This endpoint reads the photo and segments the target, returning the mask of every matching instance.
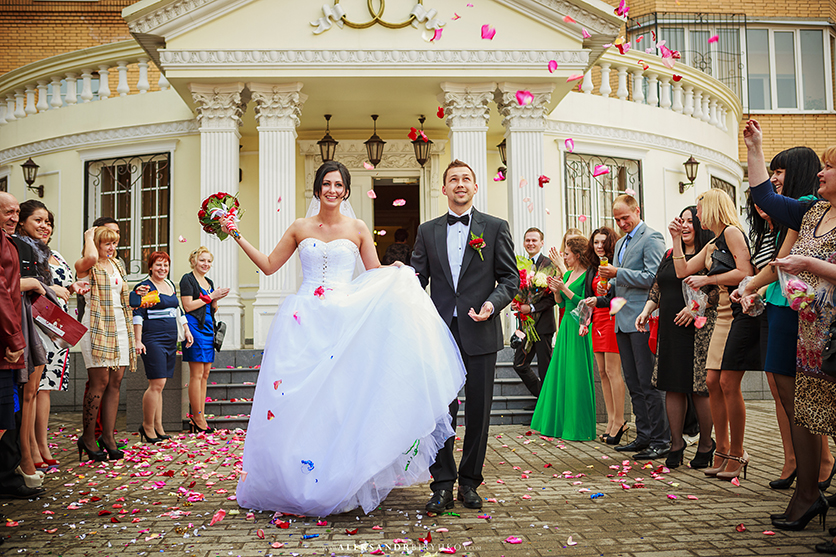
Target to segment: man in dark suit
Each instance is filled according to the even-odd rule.
[[[639,332],[635,324],[637,316],[643,309],[665,250],[664,239],[659,232],[651,229],[641,220],[639,205],[633,196],[621,195],[613,201],[613,219],[625,234],[615,245],[613,265],[599,267],[600,276],[608,280],[610,289],[608,298],[598,297],[598,307],[606,307],[608,299],[614,295],[625,299],[626,303],[615,316],[616,336],[626,385],[630,393],[636,426],[636,437],[632,443],[616,447],[616,451],[637,452],[632,458],[639,460],[655,460],[667,454],[670,449],[670,434],[663,394],[652,385],[654,357],[649,347],[649,332]],[[599,285],[599,295],[603,293]]]
[[[486,452],[497,352],[504,346],[499,312],[516,296],[520,284],[508,222],[474,210],[471,204],[478,188],[474,171],[465,163],[455,159],[444,172],[442,192],[448,199],[448,214],[420,225],[411,262],[423,287],[431,284],[431,297],[442,318],[448,325],[459,347],[467,373],[465,388],[466,404],[465,412],[466,428],[461,462],[457,472],[453,449],[454,437],[448,439],[431,467],[433,496],[425,507],[428,512],[441,513],[454,506],[452,488],[458,476],[458,499],[468,508],[481,508],[482,501],[476,490],[483,480],[482,469]],[[449,407],[454,428],[459,404],[455,399]]]
[[[533,396],[538,397],[551,359],[553,336],[556,330],[554,307],[556,303],[553,295],[548,290],[544,296],[532,304],[522,304],[520,311],[524,314],[531,315],[535,322],[535,329],[540,339],[530,346],[528,352],[525,351],[526,343],[516,349],[513,362],[513,368],[520,377]],[[539,228],[529,228],[524,235],[524,247],[529,258],[533,260],[533,271],[541,270],[551,265],[551,260],[542,253],[544,242],[544,234]],[[531,364],[536,354],[537,355],[539,376],[532,371]]]

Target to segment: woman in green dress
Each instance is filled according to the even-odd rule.
[[[594,386],[592,343],[586,328],[582,337],[577,318],[568,318],[561,321],[552,357],[532,419],[531,428],[538,431],[543,435],[576,441],[594,440],[596,436],[596,410]],[[568,271],[563,277],[549,277],[549,288],[553,292],[558,306],[571,313],[586,297],[594,296],[591,283],[595,273],[587,257],[587,241],[583,236],[567,239],[564,258]]]

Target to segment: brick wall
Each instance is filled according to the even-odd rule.
[[[720,0],[635,0],[631,2],[626,1],[630,9],[629,13],[632,18],[654,12],[668,12],[718,14],[744,13],[749,17],[786,17],[790,15],[794,18],[828,18],[832,21],[836,21],[836,2],[825,0],[791,0],[787,3],[764,2],[760,0],[740,0],[731,2]],[[621,0],[604,0],[609,4],[617,6]]]
[[[746,158],[746,150],[743,140],[742,131],[748,118],[753,118],[760,123],[764,132],[763,146],[767,162],[780,151],[796,146],[807,146],[821,154],[826,147],[836,144],[836,117],[831,114],[756,114],[750,115],[744,114],[740,125],[739,146],[739,160],[745,164]]]

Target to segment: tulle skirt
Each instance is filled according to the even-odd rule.
[[[364,273],[349,284],[335,285],[316,296],[317,285],[304,283],[297,295],[286,298],[271,326],[259,376],[244,449],[243,466],[236,497],[240,507],[322,517],[360,507],[367,513],[375,509],[393,488],[430,480],[428,469],[445,440],[454,435],[447,408],[464,384],[465,370],[455,341],[410,267],[378,269]]]

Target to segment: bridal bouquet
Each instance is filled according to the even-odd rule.
[[[549,276],[556,276],[557,268],[550,262],[538,270],[531,259],[527,257],[516,256],[517,266],[520,277],[520,286],[519,291],[512,302],[512,310],[521,323],[521,329],[525,335],[524,351],[528,352],[536,341],[541,340],[535,328],[535,318],[530,314],[523,314],[520,306],[527,304],[532,306],[541,300],[546,295],[551,295],[547,282]]]
[[[223,192],[219,192],[211,195],[202,202],[201,208],[198,212],[198,219],[204,230],[208,233],[217,235],[220,240],[225,240],[229,235],[221,228],[221,220],[231,216],[236,223],[242,213],[236,196]],[[233,230],[232,233],[237,233],[237,230]]]

